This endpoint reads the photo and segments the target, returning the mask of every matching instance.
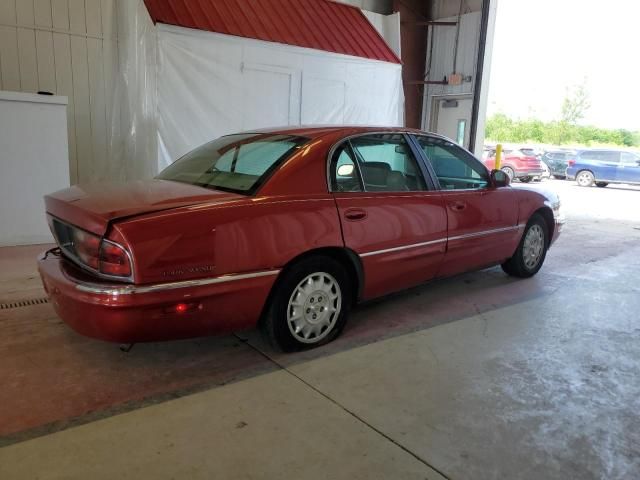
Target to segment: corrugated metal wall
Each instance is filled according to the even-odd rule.
[[[110,129],[113,113],[113,83],[116,77],[118,66],[116,11],[116,0],[0,0],[0,89],[27,92],[48,91],[69,97],[68,118],[71,181],[75,183],[91,177],[91,173],[96,166],[104,164],[110,156]]]

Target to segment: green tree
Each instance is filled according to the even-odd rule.
[[[586,113],[591,106],[589,93],[586,88],[586,80],[581,84],[576,86],[571,89],[566,89],[566,94],[563,100],[561,111],[561,121],[571,125],[574,125],[584,118]]]
[[[588,146],[595,144],[617,145],[631,147],[640,147],[640,132],[622,129],[614,130],[603,129],[588,125],[580,125],[563,121],[543,122],[537,119],[517,120],[512,119],[500,112],[487,119],[485,133],[486,138],[498,142],[523,143],[529,142],[553,144],[560,145],[570,143]]]

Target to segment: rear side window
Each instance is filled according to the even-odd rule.
[[[616,151],[585,151],[580,154],[580,158],[584,160],[593,160],[606,162],[611,163],[618,163],[620,159],[620,154]]]
[[[489,182],[487,169],[472,155],[452,142],[439,138],[423,136],[417,136],[416,139],[423,150],[435,173],[442,189],[451,190],[486,188]]]
[[[281,163],[309,140],[303,137],[273,134],[258,134],[252,133],[225,136],[197,148],[184,156],[162,171],[156,178],[238,193],[252,194]]]

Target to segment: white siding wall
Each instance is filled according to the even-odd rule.
[[[118,58],[116,34],[116,0],[0,0],[0,90],[31,92],[46,91],[69,97],[68,122],[70,173],[72,183],[95,178],[94,171],[100,166],[104,165],[110,157],[114,85],[118,68]]]

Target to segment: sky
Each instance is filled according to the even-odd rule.
[[[488,110],[489,115],[500,112],[515,118],[537,118],[547,121],[559,118],[562,102],[567,89],[584,82],[590,95],[591,106],[581,123],[606,128],[622,128],[640,131],[640,0],[499,0],[493,48]]]

